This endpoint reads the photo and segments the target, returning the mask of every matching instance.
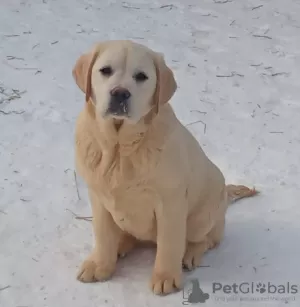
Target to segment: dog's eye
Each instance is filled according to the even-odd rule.
[[[104,76],[108,77],[112,75],[113,74],[113,70],[112,70],[111,66],[106,66],[104,67],[99,70],[102,74]]]
[[[148,78],[148,77],[145,73],[141,72],[138,72],[138,73],[134,75],[134,79],[138,82],[143,82],[147,80]]]

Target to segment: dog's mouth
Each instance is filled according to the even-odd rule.
[[[117,116],[127,116],[129,112],[129,102],[125,100],[118,103],[119,104],[110,103],[109,108],[108,106],[107,113],[109,114]]]
[[[120,104],[118,107],[119,108],[112,108],[110,107],[106,110],[105,115],[105,116],[109,116],[112,117],[117,120],[122,120],[130,118],[130,116],[128,104],[124,103],[125,104],[121,103]]]

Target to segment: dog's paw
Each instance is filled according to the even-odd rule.
[[[166,273],[162,273],[154,272],[150,283],[151,290],[152,290],[154,294],[159,295],[165,295],[177,291],[181,288],[181,276],[182,272],[176,273],[178,274]]]
[[[115,270],[115,265],[109,265],[105,264],[100,261],[96,261],[92,258],[94,257],[89,257],[88,259],[84,261],[77,275],[77,280],[82,281],[80,282],[88,283],[100,281],[105,281],[109,279],[111,277]]]
[[[185,254],[183,260],[183,268],[187,270],[192,270],[200,266],[201,261],[204,254],[207,250],[209,247],[207,243],[208,242],[203,242],[199,243],[188,243]]]

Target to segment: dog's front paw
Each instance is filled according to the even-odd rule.
[[[181,271],[175,274],[165,272],[159,273],[161,272],[154,272],[151,281],[150,286],[154,294],[159,295],[165,295],[177,291],[181,288],[181,277],[182,273]]]
[[[115,265],[109,264],[105,264],[105,263],[101,261],[97,261],[94,256],[90,256],[88,259],[83,262],[77,276],[77,279],[82,282],[87,283],[95,282],[100,281],[105,281],[109,279],[111,277],[115,270]]]

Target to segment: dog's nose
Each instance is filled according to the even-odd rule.
[[[117,87],[110,91],[111,98],[107,112],[114,115],[123,116],[125,115],[128,116],[130,105],[129,97],[130,98],[131,97],[131,93],[126,89],[121,87]]]
[[[119,87],[117,87],[112,90],[111,91],[110,93],[112,97],[115,102],[119,102],[120,103],[125,101],[129,99],[131,95],[131,94],[127,89]]]

